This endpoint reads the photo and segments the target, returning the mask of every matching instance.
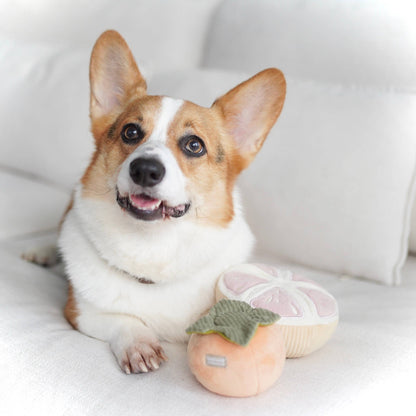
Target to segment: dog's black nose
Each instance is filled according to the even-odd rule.
[[[156,185],[161,182],[165,174],[165,167],[159,161],[155,159],[143,158],[137,158],[130,163],[129,172],[132,179],[135,183],[141,186],[146,187],[151,187]]]

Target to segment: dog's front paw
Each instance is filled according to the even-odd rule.
[[[49,246],[45,246],[35,247],[22,253],[21,257],[25,260],[32,263],[45,267],[51,267],[59,263],[59,257],[57,249],[55,245],[51,245]]]
[[[167,357],[162,347],[156,338],[150,339],[147,337],[139,337],[134,340],[126,342],[122,342],[125,340],[120,339],[110,345],[121,369],[127,374],[136,373],[148,373],[146,372],[157,370],[163,361],[167,361]]]

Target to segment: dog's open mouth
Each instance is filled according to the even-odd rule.
[[[173,207],[166,204],[165,201],[153,198],[148,195],[143,193],[135,195],[130,195],[122,196],[117,189],[117,201],[121,208],[127,211],[129,214],[138,219],[146,221],[151,221],[160,219],[175,218],[179,218],[186,214],[190,207],[190,203],[182,204]]]

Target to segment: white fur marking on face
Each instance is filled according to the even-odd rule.
[[[178,111],[183,104],[183,100],[175,99],[168,97],[163,97],[161,103],[160,109],[155,118],[155,126],[148,140],[143,144],[138,146],[136,150],[124,161],[117,179],[117,186],[121,194],[139,194],[144,191],[152,196],[152,197],[166,201],[171,207],[189,202],[186,190],[186,179],[179,165],[172,152],[166,145],[168,130]],[[166,170],[165,176],[161,183],[151,189],[143,189],[132,182],[129,172],[130,163],[138,157],[146,157],[150,158],[155,157],[160,160]]]
[[[183,100],[167,97],[163,97],[162,99],[160,111],[154,125],[155,126],[151,135],[149,138],[148,142],[152,142],[157,141],[165,144],[167,140],[168,129],[176,114],[180,108],[183,104]]]

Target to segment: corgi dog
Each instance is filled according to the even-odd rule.
[[[98,38],[92,52],[90,64],[90,108],[91,128],[95,143],[95,150],[90,163],[74,192],[73,199],[62,222],[58,244],[70,285],[64,314],[72,326],[87,335],[108,342],[122,370],[126,373],[144,373],[156,369],[167,359],[160,341],[183,342],[189,338],[184,330],[215,303],[215,286],[218,276],[230,266],[246,261],[253,246],[253,236],[243,216],[239,195],[235,183],[238,176],[252,161],[281,112],[285,97],[286,85],[283,74],[275,68],[264,70],[220,97],[208,109],[174,97],[147,95],[145,81],[124,39],[116,31],[106,31]]]

